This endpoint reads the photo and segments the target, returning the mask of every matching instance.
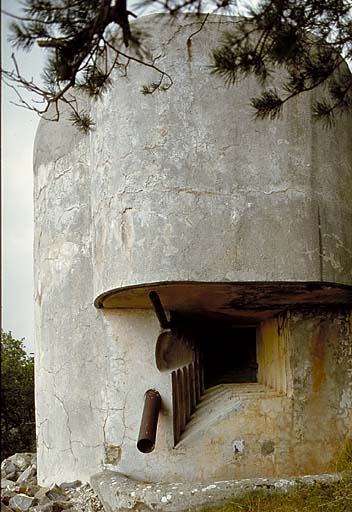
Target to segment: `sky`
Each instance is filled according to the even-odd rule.
[[[25,109],[13,106],[9,101],[16,101],[16,97],[13,91],[2,84],[1,155],[1,165],[2,195],[1,199],[2,217],[2,328],[6,331],[12,331],[13,336],[20,339],[25,338],[25,345],[28,352],[34,352],[34,316],[33,293],[33,209],[32,192],[33,178],[32,163],[33,143],[39,119],[36,114]],[[17,54],[21,70],[26,77],[40,77],[43,58],[38,49],[28,54]],[[12,68],[11,57],[13,50],[7,40],[8,32],[8,16],[2,16],[2,29],[1,33],[2,41],[2,68],[7,69]],[[2,9],[12,12],[17,12],[17,2],[9,0],[2,0]]]

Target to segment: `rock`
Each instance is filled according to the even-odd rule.
[[[17,480],[17,483],[21,483],[26,482],[29,478],[33,477],[36,473],[36,469],[35,467],[31,465],[32,466],[28,466],[20,475]]]
[[[34,498],[36,502],[39,506],[43,506],[47,504],[51,503],[51,501],[49,497],[47,496],[47,492],[49,492],[49,488],[45,487],[42,488],[41,488],[34,494]]]
[[[47,487],[40,487],[36,493],[34,495],[35,498],[39,500],[43,498],[49,490],[51,488]]]
[[[30,481],[27,483],[28,492],[24,494],[27,494],[34,497],[35,494],[39,491],[40,487],[36,482],[34,483]]]
[[[22,454],[18,453],[4,460],[1,464],[2,512],[104,512],[104,511],[99,499],[91,487],[87,484],[84,485],[78,480],[71,482],[64,482],[59,485],[53,485],[50,487],[41,487],[37,485],[36,468],[36,456],[28,453]]]
[[[53,512],[53,508],[54,506],[53,502],[49,501],[51,502],[48,503],[43,506],[42,505],[41,511],[44,512]]]
[[[11,498],[9,502],[9,507],[13,509],[16,512],[27,512],[31,506],[33,502],[33,498],[28,496],[24,494],[17,494]]]
[[[45,487],[41,488],[36,492],[35,491],[34,497],[37,503],[42,507],[54,502],[62,503],[64,502],[66,503],[69,498],[66,494],[65,491],[56,485],[54,485],[49,488]]]
[[[85,484],[74,491],[69,491],[71,497],[70,502],[75,512],[104,512],[104,509],[97,495],[89,484]]]
[[[4,470],[6,474],[16,473],[17,469],[14,463],[10,461],[7,462],[9,463],[5,465]],[[8,460],[7,458],[5,461]]]
[[[71,502],[62,500],[58,500],[54,502],[53,503],[57,510],[57,512],[59,512],[63,510],[67,510],[73,507]],[[56,512],[56,510],[53,511]]]
[[[16,495],[17,493],[14,491],[6,489],[4,491],[2,488],[1,495],[1,502],[7,505],[12,497]]]
[[[17,487],[17,493],[22,494],[26,494],[27,496],[28,492],[28,487],[25,485],[20,485],[18,486]]]
[[[1,512],[12,512],[12,511],[8,506],[3,503],[1,503]]]
[[[67,510],[73,507],[72,506],[71,504],[65,501],[54,501],[49,503],[48,503],[43,506],[39,507],[41,511],[42,512],[62,512],[63,510]]]
[[[14,464],[17,468],[21,470],[25,470],[27,466],[29,466],[31,462],[33,455],[32,453],[16,453],[7,459],[14,463]]]
[[[16,487],[16,483],[14,481],[6,479],[1,479],[1,489],[11,489],[11,490],[15,488]]]
[[[65,482],[61,483],[59,487],[62,489],[66,490],[70,489],[74,489],[82,485],[81,481],[77,480],[76,480],[72,482]]]
[[[35,485],[29,485],[27,481],[26,484],[20,485],[18,489],[17,490],[18,493],[25,494],[31,497],[33,497],[40,488],[39,486]]]
[[[57,500],[67,499],[68,498],[64,490],[55,484],[49,488],[49,489],[46,494],[52,501]]]
[[[17,472],[13,472],[11,473],[10,473],[6,475],[6,479],[9,480],[16,481],[18,477],[18,476]]]

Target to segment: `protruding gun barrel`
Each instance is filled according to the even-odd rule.
[[[163,329],[169,329],[170,327],[170,323],[167,319],[165,312],[158,295],[155,291],[151,291],[149,294],[149,299],[150,299],[155,312],[159,321],[160,327]]]
[[[137,445],[138,450],[144,453],[149,453],[154,450],[158,420],[161,403],[161,397],[158,391],[150,389],[145,394],[145,399]]]

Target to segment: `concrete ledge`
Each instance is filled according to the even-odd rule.
[[[249,492],[264,491],[269,492],[281,492],[285,493],[299,485],[312,485],[318,482],[333,482],[342,479],[342,474],[307,475],[298,477],[278,478],[260,478],[217,481],[198,483],[181,482],[169,483],[151,483],[134,480],[118,472],[105,471],[91,476],[91,485],[103,504],[105,512],[121,512],[134,510],[142,512],[149,511],[181,512],[201,510],[204,506],[222,506],[224,502],[235,496],[238,497]]]
[[[220,311],[224,314],[230,315],[244,310],[259,310],[266,309],[279,311],[289,306],[309,306],[350,304],[352,300],[352,285],[319,281],[244,281],[237,282],[211,282],[199,281],[155,282],[116,288],[104,292],[95,299],[94,303],[97,308],[115,309],[113,308],[151,309],[152,307],[149,297],[150,291],[157,291],[165,308],[177,311],[199,312],[210,311]]]

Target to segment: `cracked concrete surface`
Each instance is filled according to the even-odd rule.
[[[296,280],[301,281],[318,280],[352,284],[352,267],[348,252],[352,250],[352,238],[345,227],[352,223],[351,122],[346,119],[331,133],[312,123],[309,94],[288,105],[281,120],[254,123],[246,104],[260,90],[254,79],[248,79],[237,88],[225,88],[219,78],[209,74],[209,52],[220,41],[223,26],[210,19],[192,41],[192,63],[187,62],[186,40],[199,24],[186,19],[169,25],[162,16],[146,17],[141,23],[148,34],[148,45],[154,53],[164,45],[158,64],[173,75],[175,84],[166,94],[158,92],[150,96],[139,95],[141,86],[148,81],[150,71],[129,64],[129,84],[119,79],[96,111],[99,135],[92,137],[92,159],[94,163],[92,205],[95,236],[93,252],[98,265],[94,280],[95,295],[118,286],[175,280]],[[128,227],[116,213],[130,208]],[[316,212],[320,210],[321,248],[319,242]],[[236,223],[231,223],[231,213],[239,209]],[[343,245],[337,246],[330,237],[334,233]],[[158,37],[152,27],[158,22]],[[223,18],[227,28],[231,21]],[[117,130],[119,144],[115,143]]]
[[[134,22],[149,34],[146,41],[155,57],[163,44],[158,65],[172,74],[175,83],[170,90],[143,97],[139,89],[156,78],[151,70],[129,63],[127,79],[115,76],[113,86],[98,104],[86,105],[96,119],[96,129],[86,137],[75,129],[64,112],[59,123],[40,122],[35,145],[35,241],[36,389],[38,441],[38,476],[40,484],[77,480],[88,481],[90,475],[109,468],[143,479],[173,481],[176,477],[194,480],[288,473],[326,469],[351,425],[350,360],[351,328],[341,312],[317,311],[314,318],[303,314],[291,315],[288,327],[291,392],[246,399],[240,416],[233,408],[217,423],[202,426],[201,435],[186,436],[181,446],[173,449],[170,378],[156,369],[154,351],[159,329],[153,312],[140,310],[95,310],[93,302],[99,294],[115,288],[153,282],[310,281],[352,285],[352,201],[352,126],[351,119],[339,118],[329,133],[311,121],[309,93],[289,103],[280,120],[254,124],[247,100],[259,91],[255,79],[247,79],[240,87],[227,89],[219,78],[209,73],[209,51],[220,41],[223,28],[233,24],[230,18],[212,18],[192,40],[192,60],[187,51],[187,39],[199,25],[186,16],[170,26],[159,14]],[[156,450],[147,456],[136,451],[136,444],[145,390],[155,387],[163,396]],[[322,372],[317,366],[317,336],[323,320],[329,336]],[[316,419],[319,408],[324,406],[334,430]],[[233,455],[233,441],[245,440],[241,456]],[[262,445],[276,439],[274,452],[263,456]],[[320,399],[313,389],[321,383]]]

